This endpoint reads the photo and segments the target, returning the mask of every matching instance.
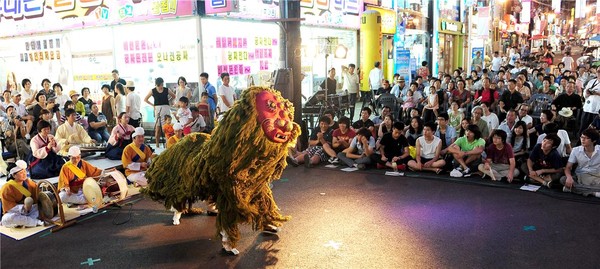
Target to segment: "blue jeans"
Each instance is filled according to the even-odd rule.
[[[109,139],[110,135],[105,127],[101,129],[95,130],[89,130],[88,133],[92,139],[96,140],[98,143],[107,142]]]

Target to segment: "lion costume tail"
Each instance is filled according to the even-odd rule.
[[[186,202],[193,202],[197,201],[199,197],[190,184],[194,182],[184,179],[187,175],[186,170],[198,165],[193,163],[194,156],[200,155],[204,144],[210,139],[210,135],[202,133],[193,133],[186,136],[180,141],[154,159],[146,173],[148,184],[147,188],[142,189],[142,193],[148,196],[155,201],[162,201],[167,209],[173,207],[179,211],[183,211]],[[201,176],[198,174],[193,177],[197,179]]]

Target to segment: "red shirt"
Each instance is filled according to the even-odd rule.
[[[343,135],[339,128],[333,131],[332,137],[336,138],[339,140],[344,140],[348,142],[349,142],[354,138],[356,134],[355,131],[349,128],[347,130]]]
[[[476,91],[474,98],[474,99],[478,99],[481,95],[481,98],[482,96],[481,103],[491,103],[494,101],[495,101],[499,100],[499,96],[498,91],[494,91],[494,98],[492,102],[491,94],[491,90],[489,89],[484,89],[480,91]]]

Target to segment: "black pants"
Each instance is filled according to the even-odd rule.
[[[135,128],[140,126],[140,120],[142,119],[133,120],[135,119],[130,118],[129,120],[129,124],[133,126]]]
[[[579,135],[585,130],[587,129],[597,115],[598,114],[595,114],[587,112],[583,112],[581,118],[580,126]]]
[[[357,97],[358,93],[349,93],[349,108],[350,122],[353,122],[354,120],[355,105],[357,100]]]

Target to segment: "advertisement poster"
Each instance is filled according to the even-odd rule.
[[[410,50],[397,50],[396,53],[396,73],[397,73],[402,77],[404,77],[407,82],[410,83],[411,76],[410,65]]]
[[[476,59],[477,55],[476,55],[478,51],[480,54],[480,56],[479,56],[482,60],[483,61],[485,55],[484,52],[484,47],[475,47],[473,48],[472,49],[472,58],[470,59],[473,59],[471,62],[471,64],[472,65],[474,59],[475,59]],[[470,68],[473,69],[473,66]]]

